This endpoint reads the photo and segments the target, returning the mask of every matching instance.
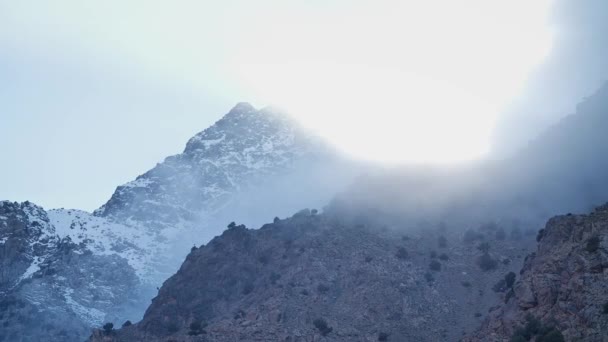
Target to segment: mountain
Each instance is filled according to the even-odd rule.
[[[564,215],[552,218],[538,236],[539,241],[537,251],[526,258],[520,279],[506,296],[505,304],[491,311],[487,319],[479,331],[464,340],[469,341],[526,341],[533,337],[538,341],[606,341],[608,337],[608,285],[606,281],[608,270],[608,205],[604,205],[587,215]]]
[[[77,341],[88,335],[91,326],[97,326],[108,319],[120,319],[134,314],[128,308],[143,306],[145,302],[138,302],[139,295],[136,290],[140,283],[127,261],[115,255],[96,255],[81,244],[77,244],[68,236],[60,236],[57,232],[43,209],[29,202],[17,203],[2,201],[0,207],[0,289],[0,341]]]
[[[578,234],[572,227],[580,218],[561,226],[570,242],[565,249],[552,238],[552,220],[540,236],[546,257],[527,259],[519,281],[517,275],[526,255],[534,250],[534,237],[547,219],[561,212],[581,212],[608,200],[607,163],[602,153],[608,146],[605,135],[608,87],[603,87],[579,106],[578,111],[549,129],[513,158],[446,167],[416,166],[371,170],[334,198],[321,214],[304,210],[286,220],[276,220],[255,231],[234,225],[208,244],[192,250],[178,272],[166,281],[139,323],[117,330],[95,331],[90,341],[231,341],[235,340],[258,341],[407,341],[454,341],[464,336],[477,336],[479,342],[498,333],[498,340],[513,332],[488,319],[488,328],[475,335],[475,330],[488,312],[495,316],[505,299],[510,306],[516,298],[521,298],[529,311],[543,297],[554,305],[561,287],[582,266],[583,279],[604,263],[602,258],[580,254],[593,239],[589,232],[600,235],[598,249],[603,244],[600,221],[591,221]],[[582,315],[578,324],[570,323],[568,316],[580,309],[597,316],[605,294],[597,273],[592,280],[593,293],[579,297],[572,292],[582,282],[578,278],[563,295],[564,300],[557,309],[547,309],[531,320],[537,334],[550,334],[547,341],[558,341],[561,335],[579,337],[592,341],[604,331],[597,319]],[[517,324],[522,323],[521,313],[504,310],[504,321],[515,317]],[[583,334],[576,335],[577,327],[587,327],[590,338]],[[540,283],[527,286],[528,278],[539,276]],[[548,312],[554,312],[557,322],[544,316]],[[558,249],[555,260],[551,255],[551,249]],[[536,268],[529,264],[537,259]],[[593,298],[594,305],[585,304]]]
[[[286,114],[271,108],[257,110],[247,103],[239,103],[215,124],[192,137],[181,154],[171,156],[134,180],[118,187],[108,202],[91,215],[82,211],[68,210],[53,210],[49,212],[50,219],[58,229],[98,251],[117,254],[126,259],[144,281],[157,286],[175,271],[192,245],[206,242],[221,232],[227,223],[234,220],[251,225],[260,225],[275,216],[287,215],[305,206],[320,205],[327,202],[331,196],[349,182],[347,164],[323,141],[301,127]]]
[[[204,246],[193,250],[187,257],[179,271],[165,282],[140,323],[115,331],[95,331],[93,341],[331,341],[421,341],[454,340],[462,335],[463,330],[471,330],[479,324],[480,314],[498,303],[491,287],[506,273],[518,269],[529,245],[534,243],[532,236],[517,239],[495,238],[499,227],[487,227],[484,232],[493,245],[487,255],[475,248],[478,241],[463,241],[463,234],[437,229],[402,230],[381,225],[372,218],[355,223],[328,212],[321,214],[304,209],[290,218],[267,224],[258,229],[233,226]],[[491,261],[488,269],[478,262],[485,254]]]
[[[328,145],[290,119],[288,115],[270,108],[257,110],[247,103],[239,103],[216,123],[189,140],[183,153],[168,158],[133,181],[118,187],[109,201],[93,213],[72,209],[53,209],[47,211],[31,203],[1,202],[0,221],[0,314],[2,326],[11,328],[2,330],[0,341],[15,341],[17,335],[23,341],[80,341],[89,336],[91,327],[98,327],[108,321],[138,320],[160,284],[176,271],[192,246],[208,242],[214,236],[221,233],[227,223],[235,219],[248,224],[266,221],[277,215],[286,215],[304,206],[320,206],[349,181],[355,170],[351,162],[341,159]]]

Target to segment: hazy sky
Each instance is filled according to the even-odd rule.
[[[169,155],[179,153],[189,137],[215,122],[238,101],[250,101],[257,105],[280,105],[351,154],[388,160],[427,161],[467,159],[486,152],[492,139],[504,147],[520,143],[556,118],[567,113],[579,98],[593,90],[605,77],[606,1],[489,1],[485,0],[441,1],[212,1],[0,1],[0,185],[0,199],[29,200],[47,207],[73,207],[91,210],[103,204],[118,185],[133,179]],[[511,134],[513,127],[528,127]],[[546,101],[550,95],[557,101]]]

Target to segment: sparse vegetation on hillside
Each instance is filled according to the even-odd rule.
[[[429,265],[429,268],[434,271],[440,271],[441,269],[441,264],[440,262],[436,260],[432,260]]]
[[[561,332],[552,326],[543,324],[536,318],[529,314],[526,317],[526,324],[522,327],[518,328],[512,336],[510,342],[529,341],[534,337],[537,342],[566,342]]]
[[[487,253],[484,253],[479,257],[477,261],[480,268],[484,271],[488,271],[496,269],[498,262]]]
[[[446,248],[447,246],[447,238],[444,236],[440,236],[438,239],[438,247],[442,248]]]
[[[403,247],[398,247],[397,253],[396,254],[397,258],[402,259],[407,259],[409,255],[408,251]]]
[[[587,252],[592,253],[596,252],[599,249],[600,245],[600,238],[597,236],[593,236],[587,241],[586,246],[585,248]]]
[[[108,335],[112,333],[113,331],[113,327],[114,327],[113,323],[107,322],[109,323],[104,324],[103,326],[103,330],[106,335]]]
[[[326,336],[328,334],[332,331],[333,331],[333,328],[328,326],[327,322],[323,319],[322,318],[318,318],[313,321],[313,325],[318,329],[322,336]]]

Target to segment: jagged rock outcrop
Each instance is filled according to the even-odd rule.
[[[505,274],[518,268],[526,251],[526,241],[495,240],[491,237],[492,257],[498,261],[493,271],[483,272],[475,263],[480,254],[475,245],[464,242],[462,235],[434,229],[404,231],[381,226],[372,218],[353,218],[353,222],[328,213],[318,214],[305,210],[288,219],[278,220],[253,231],[242,226],[233,226],[206,245],[192,250],[176,275],[168,279],[153,300],[142,321],[134,325],[110,332],[96,331],[91,341],[379,341],[433,341],[458,339],[465,330],[470,330],[477,326],[483,311],[498,303],[490,287]]]
[[[539,241],[537,251],[527,257],[521,272],[521,278],[515,285],[505,304],[490,313],[481,330],[464,341],[522,341],[534,337],[538,341],[560,341],[559,336],[563,337],[562,341],[578,341],[593,342],[608,341],[608,205],[604,205],[587,215],[565,215],[552,218],[538,236]],[[550,333],[553,334],[552,340],[545,336]]]

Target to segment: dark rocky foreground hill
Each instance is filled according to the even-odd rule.
[[[492,289],[509,271],[518,270],[530,245],[534,244],[534,236],[518,236],[513,240],[498,227],[490,225],[464,235],[450,234],[442,227],[407,232],[375,223],[371,220],[352,220],[348,222],[330,213],[318,215],[305,210],[288,219],[278,220],[255,231],[241,226],[232,226],[208,244],[192,251],[177,274],[167,280],[150,306],[141,322],[118,330],[96,331],[90,341],[444,341],[460,340],[464,332],[476,328],[489,308],[497,304],[500,299]]]
[[[506,303],[491,312],[480,331],[465,340],[470,342],[485,341],[511,341],[516,342],[532,340],[548,342],[569,341],[583,341],[593,342],[608,341],[608,205],[604,205],[588,215],[568,215],[555,217],[548,222],[545,229],[539,233],[539,243],[537,252],[528,257],[521,272],[521,280],[517,282]]]

